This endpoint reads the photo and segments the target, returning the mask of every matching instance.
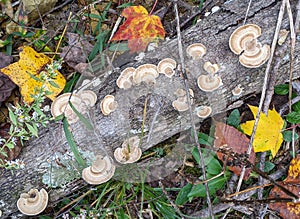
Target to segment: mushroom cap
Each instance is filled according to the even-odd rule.
[[[212,64],[212,63],[208,61],[206,62],[205,62],[203,66],[204,70],[208,72],[210,74],[215,74],[220,68],[221,67],[217,64]]]
[[[100,108],[103,114],[104,115],[108,115],[112,112],[117,108],[117,102],[115,101],[115,97],[112,95],[106,95],[100,103]]]
[[[203,44],[199,43],[195,43],[190,45],[189,45],[186,50],[187,55],[190,57],[192,57],[193,60],[197,60],[203,57],[206,53],[206,48]]]
[[[81,98],[78,94],[74,94],[74,92],[71,97],[71,93],[64,93],[56,98],[52,103],[51,106],[51,113],[55,119],[58,116],[62,115],[64,113],[70,124],[77,122],[79,118],[78,117],[72,109],[68,102],[69,100],[78,111],[84,114],[86,109],[82,108],[82,102]]]
[[[245,50],[243,54],[239,56],[239,60],[242,65],[248,68],[256,68],[262,65],[269,59],[270,55],[270,46],[268,45],[263,45],[262,48],[260,44],[257,44],[257,47],[251,51]]]
[[[173,108],[178,111],[181,112],[185,111],[189,109],[189,107],[186,101],[182,101],[181,99],[178,99],[172,102],[172,104]]]
[[[204,91],[206,92],[210,92],[215,90],[219,88],[222,84],[222,80],[221,79],[219,76],[215,76],[211,77],[208,75],[200,75],[198,78],[197,83],[199,88]]]
[[[117,86],[122,89],[128,89],[132,86],[133,80],[133,73],[135,72],[135,68],[131,67],[128,67],[124,69],[121,73],[116,82]]]
[[[242,94],[243,88],[242,89],[240,84],[236,86],[232,91],[233,96],[238,96]]]
[[[201,107],[197,107],[196,110],[197,115],[199,118],[203,118],[203,119],[208,117],[212,112],[212,108],[209,106],[199,106]]]
[[[175,93],[175,94],[177,97],[177,99],[172,102],[172,105],[174,109],[180,112],[181,112],[185,111],[189,109],[186,92],[184,89],[178,88]],[[194,93],[192,89],[189,89],[190,101],[191,105],[193,102]]]
[[[231,35],[229,41],[229,46],[232,52],[238,55],[241,54],[242,51],[244,51],[246,42],[258,38],[261,34],[261,29],[258,25],[252,24],[248,24],[241,26],[235,30],[234,31]]]
[[[97,100],[97,97],[96,93],[90,90],[84,90],[82,91],[81,91],[77,93],[80,97],[85,106],[92,107],[94,106]]]
[[[156,79],[159,75],[156,65],[150,64],[143,64],[138,67],[133,74],[133,82],[138,85],[143,81],[147,83],[155,83],[155,77]]]
[[[45,189],[41,189],[39,192],[37,189],[29,189],[31,190],[27,193],[22,193],[20,196],[20,197],[17,202],[17,206],[20,212],[26,215],[30,215],[31,216],[40,214],[43,210],[44,211],[47,206],[48,202],[48,194]]]
[[[96,160],[93,162],[92,166],[85,168],[82,172],[82,178],[88,183],[94,185],[98,185],[106,182],[110,179],[111,179],[114,174],[115,170],[115,167],[108,156],[103,157],[103,158],[100,156],[96,156]]]
[[[162,59],[158,64],[157,66],[157,70],[159,73],[166,74],[164,75],[170,78],[175,74],[175,70],[173,69],[175,69],[177,64],[175,60],[170,58],[164,58],[166,59]]]
[[[114,152],[114,156],[116,160],[120,163],[124,164],[129,163],[133,163],[139,160],[142,154],[142,150],[139,148],[140,140],[138,136],[134,136],[130,138],[125,140],[122,144],[122,146],[121,148],[117,148]]]

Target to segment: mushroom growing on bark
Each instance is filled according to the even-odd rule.
[[[161,73],[170,78],[175,74],[175,69],[177,64],[175,60],[170,58],[164,58],[166,59],[162,59],[158,64],[157,66],[157,70],[160,74]]]
[[[131,67],[128,67],[124,69],[121,73],[116,82],[117,86],[122,89],[128,89],[132,86],[133,82],[133,73],[135,72],[135,68]]]
[[[200,106],[196,108],[196,113],[198,117],[203,119],[208,117],[212,112],[212,108],[209,106]]]
[[[243,89],[240,84],[236,86],[232,91],[233,96],[238,96],[242,94]]]
[[[199,43],[196,43],[189,45],[186,50],[187,55],[193,59],[193,60],[197,60],[202,58],[206,53],[206,48],[203,44]]]
[[[177,99],[172,102],[172,105],[174,109],[180,112],[181,112],[185,111],[189,109],[189,107],[187,99],[186,91],[180,88],[176,90],[175,94],[177,97]],[[194,93],[192,89],[189,89],[190,98],[190,102],[192,105],[193,101]]]
[[[112,112],[117,108],[117,102],[115,101],[115,97],[112,95],[106,95],[102,101],[100,103],[100,108],[103,114],[104,115],[108,115]]]
[[[89,108],[94,106],[97,100],[97,96],[94,91],[88,90],[82,90],[77,93],[80,97],[83,103],[83,107],[89,107]]]
[[[257,39],[261,34],[261,28],[254,24],[248,24],[240,27],[235,30],[231,35],[229,41],[229,46],[232,52],[239,55],[239,60],[242,65],[249,68],[255,68],[260,66],[268,60],[270,56],[270,45],[262,45]]]
[[[33,216],[33,215],[37,215],[44,211],[48,203],[48,194],[45,189],[41,189],[39,192],[37,189],[29,189],[31,190],[27,193],[22,193],[20,196],[20,197],[17,202],[17,206],[20,211],[21,212],[26,215]]]
[[[107,156],[102,157],[100,156],[96,156],[96,159],[90,167],[85,168],[82,172],[82,178],[88,183],[94,185],[98,185],[106,182],[110,179],[111,179],[114,174],[115,170],[115,166],[112,164],[111,159]]]
[[[220,77],[215,75],[215,74],[219,69],[220,68],[218,64],[213,64],[209,62],[205,62],[204,67],[203,65],[204,69],[205,70],[210,74],[206,75],[201,75],[199,76],[197,81],[198,87],[202,90],[206,92],[211,92],[217,89],[222,85],[222,81]]]
[[[78,117],[71,107],[69,103],[69,100],[75,108],[77,110],[81,113],[84,114],[86,111],[85,106],[83,109],[82,105],[82,101],[81,97],[77,94],[68,93],[64,93],[56,98],[52,103],[51,106],[51,113],[53,116],[55,118],[63,114],[64,114],[70,124],[77,122],[79,118]]]
[[[139,160],[142,154],[142,150],[139,147],[140,140],[138,136],[134,136],[124,141],[121,147],[122,148],[117,148],[114,152],[114,156],[116,160],[120,163],[124,164],[129,163],[133,163]]]
[[[144,82],[147,84],[151,84],[155,83],[156,80],[155,80],[159,75],[158,71],[157,70],[157,66],[152,64],[143,64],[138,67],[133,74],[133,79],[134,83],[138,85],[142,82]]]

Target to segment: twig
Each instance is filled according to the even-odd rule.
[[[192,108],[191,107],[189,90],[188,79],[185,70],[185,64],[182,45],[181,35],[180,26],[179,15],[178,11],[177,0],[173,1],[177,25],[176,24],[177,36],[178,48],[181,66],[183,68],[181,69],[184,80],[184,83],[187,97],[187,101],[189,108],[189,110],[194,137],[195,143],[196,143],[199,154],[200,160],[200,164],[202,171],[203,176],[203,180],[206,181],[207,179],[206,174],[206,170],[203,157],[201,150],[201,148],[197,138],[197,134],[196,130],[195,123],[193,116]],[[206,194],[207,198],[206,198],[211,219],[215,219],[214,218],[210,196],[208,185],[209,184],[205,183],[204,184],[206,190]]]
[[[247,24],[246,23],[246,22],[249,12],[252,2],[252,0],[249,0],[248,6],[247,9],[244,20],[243,25]]]

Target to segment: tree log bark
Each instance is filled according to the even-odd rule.
[[[191,127],[191,121],[188,111],[180,113],[174,110],[171,102],[177,98],[174,94],[177,88],[184,88],[182,78],[177,76],[170,79],[160,75],[155,84],[150,86],[142,85],[134,87],[128,90],[121,90],[117,88],[115,82],[120,72],[120,68],[113,68],[111,73],[93,68],[92,75],[100,80],[100,85],[91,88],[97,93],[98,99],[96,107],[89,111],[88,117],[94,126],[94,131],[88,131],[80,122],[71,126],[77,145],[82,151],[95,153],[93,155],[106,153],[112,155],[114,149],[120,146],[125,139],[129,136],[137,135],[141,137],[142,123],[144,116],[144,105],[147,104],[143,138],[141,147],[144,151],[176,134],[181,133]],[[233,54],[229,49],[228,42],[231,33],[243,22],[248,2],[247,0],[230,0],[222,4],[220,10],[202,19],[197,24],[182,32],[182,41],[184,48],[193,43],[200,42],[207,47],[207,53],[200,61],[193,61],[185,57],[189,83],[195,94],[193,107],[204,105],[210,105],[213,110],[212,116],[217,114],[224,113],[229,109],[241,105],[243,98],[250,95],[261,91],[264,77],[265,66],[254,69],[245,68],[239,64],[237,55]],[[15,206],[21,192],[26,192],[31,188],[47,188],[42,181],[44,174],[52,170],[48,167],[55,164],[55,159],[70,151],[62,130],[62,125],[52,123],[46,129],[40,130],[39,138],[33,138],[23,149],[19,158],[26,163],[25,168],[12,173],[6,170],[0,169],[0,209],[4,217],[13,216],[22,217]],[[254,1],[250,9],[247,22],[259,25],[262,29],[262,34],[258,40],[263,44],[271,44],[277,20],[279,9],[281,2],[274,0],[267,1]],[[157,64],[161,59],[169,57],[179,61],[177,38],[165,42],[153,51],[146,53],[144,58],[136,61],[132,55],[123,55],[112,64],[123,69],[129,66],[136,67],[145,63]],[[223,86],[214,92],[206,93],[197,88],[196,79],[200,74],[206,74],[202,67],[205,61],[220,64],[221,68],[218,74],[223,79]],[[85,185],[81,179],[66,184],[63,188],[50,189],[50,204]],[[102,98],[108,94],[115,95],[118,105],[118,109],[108,116],[104,116],[100,113],[99,104]],[[286,51],[281,61],[281,67],[277,74],[276,84],[288,81],[289,59],[289,51]],[[298,35],[295,52],[294,77],[298,77],[300,73],[300,62],[299,58],[300,48],[300,40]],[[244,91],[239,99],[233,97],[231,91],[240,84]],[[171,169],[176,167],[167,162],[177,160],[173,157],[159,163],[163,166],[171,165]],[[155,172],[151,179],[154,180],[169,173]],[[287,16],[285,17],[281,28],[289,28]],[[97,67],[99,60],[92,62],[92,67]],[[292,8],[295,8],[296,1],[291,1]],[[198,123],[202,121],[195,116],[194,120]],[[173,156],[178,155],[179,151],[174,150]]]

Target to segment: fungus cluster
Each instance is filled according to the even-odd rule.
[[[201,75],[199,76],[197,81],[198,87],[202,90],[206,92],[211,92],[219,88],[222,84],[222,80],[220,76],[215,75],[220,68],[218,64],[213,64],[209,62],[205,62],[204,66],[203,67],[206,72],[208,72],[208,75]]]
[[[26,215],[33,216],[33,215],[37,215],[44,211],[47,206],[48,202],[48,194],[45,189],[41,189],[39,192],[37,189],[29,189],[31,190],[27,193],[22,193],[20,196],[20,197],[17,202],[17,206],[20,212]]]
[[[100,103],[100,107],[101,111],[105,116],[108,115],[116,109],[118,105],[116,101],[115,102],[115,97],[112,95],[106,95],[102,100]]]
[[[203,44],[199,43],[196,43],[189,45],[186,50],[187,55],[193,59],[194,60],[198,60],[202,58],[206,53],[206,48]]]
[[[159,76],[159,73],[163,74],[166,76],[171,78],[175,73],[174,69],[176,68],[176,61],[170,58],[165,58],[159,62],[157,66],[152,64],[145,64],[141,65],[135,69],[135,68],[131,67],[125,68],[121,73],[116,82],[117,86],[122,89],[128,89],[132,86],[135,85],[139,85],[143,82],[147,84],[151,84],[155,83],[156,78]]]
[[[114,174],[115,170],[115,166],[112,164],[111,159],[107,156],[102,157],[100,156],[96,156],[96,160],[92,163],[92,165],[86,168],[82,171],[82,178],[88,183],[94,185],[98,185],[106,182],[110,179],[111,179]]]
[[[124,141],[121,147],[116,149],[114,152],[114,156],[116,160],[120,163],[124,164],[129,163],[133,163],[139,160],[142,154],[142,151],[139,146],[140,142],[140,141],[138,136],[134,136]]]
[[[208,117],[212,112],[212,108],[209,106],[200,106],[196,108],[196,113],[198,117],[203,119]]]
[[[70,105],[69,102],[71,102],[74,108],[82,114],[86,113],[88,108],[93,107],[95,104],[97,99],[97,95],[92,91],[88,90],[84,90],[77,93],[65,93],[59,96],[52,102],[51,107],[51,113],[54,118],[55,118],[63,114],[64,114],[70,124],[77,122],[79,118],[73,110]]]
[[[260,66],[268,60],[270,56],[270,45],[262,45],[257,39],[261,34],[261,29],[258,25],[252,24],[248,24],[240,27],[235,30],[231,35],[229,41],[229,46],[232,52],[239,55],[239,60],[242,65],[248,68],[255,68]]]
[[[180,88],[176,90],[175,94],[177,97],[177,99],[172,102],[172,105],[174,109],[180,112],[181,112],[185,111],[189,109],[188,101],[186,93],[186,91]],[[192,89],[189,89],[190,101],[191,105],[193,102],[194,93]]]

